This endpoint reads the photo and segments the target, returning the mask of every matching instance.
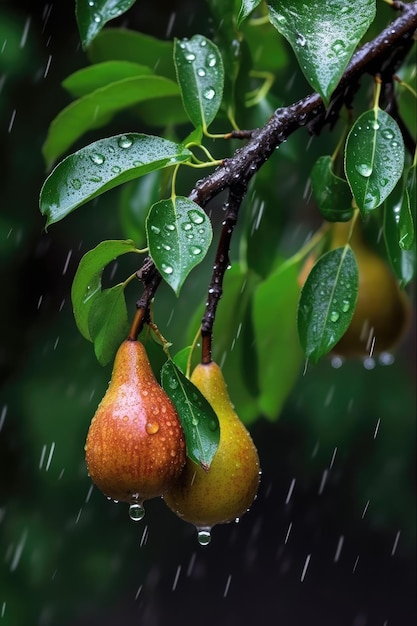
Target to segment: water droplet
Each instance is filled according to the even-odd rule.
[[[160,228],[154,225],[151,225],[150,228],[151,231],[156,234],[160,234]]]
[[[369,190],[364,199],[364,207],[369,210],[371,210],[377,207],[379,203],[380,197],[378,190],[374,189],[376,190],[370,191]]]
[[[206,47],[207,43],[206,40],[201,40],[200,45],[200,47]]]
[[[145,510],[143,506],[143,504],[138,502],[138,503],[131,504],[129,508],[129,515],[132,521],[133,521],[137,522],[142,520],[145,514]]]
[[[163,249],[167,251],[170,251],[171,250],[171,246],[170,246],[167,244],[163,243],[162,246]]]
[[[77,190],[79,190],[81,188],[82,184],[80,180],[81,179],[76,178],[71,181],[71,183],[72,187]]]
[[[99,23],[101,22],[101,16],[99,14],[95,14],[93,17],[94,22]]]
[[[203,92],[203,97],[207,100],[211,100],[216,96],[215,91],[213,88],[209,87],[210,88],[206,88]]]
[[[159,423],[155,421],[153,422],[147,422],[145,428],[146,432],[150,435],[156,434],[159,430]]]
[[[343,56],[346,54],[345,51],[345,43],[341,40],[336,40],[331,46],[332,51],[338,56]]]
[[[218,428],[219,426],[218,422],[213,419],[211,419],[208,424],[209,428],[212,432],[215,432]]]
[[[106,158],[102,155],[98,153],[95,153],[90,156],[90,160],[94,163],[98,165],[102,165],[104,163],[105,159]]]
[[[185,59],[190,62],[194,61],[196,57],[194,53],[188,52],[190,53],[185,54]]]
[[[194,426],[198,426],[200,420],[199,420],[198,416],[194,415],[192,417],[192,425]]]
[[[387,366],[391,365],[395,362],[395,358],[394,355],[388,352],[382,352],[379,356],[379,361],[381,365],[383,365]]]
[[[337,322],[340,316],[340,314],[336,311],[332,311],[330,315],[330,320],[333,322]]]
[[[93,7],[95,3],[94,4],[94,0],[89,0],[88,2],[88,6]]]
[[[333,356],[331,360],[331,364],[333,368],[338,369],[343,365],[344,360],[342,357],[338,356]]]
[[[211,527],[197,527],[197,533],[198,541],[201,546],[207,546],[211,541]]]
[[[202,68],[199,68],[197,71],[197,75],[201,77],[204,77],[206,75],[206,71]]]
[[[133,144],[133,140],[131,137],[124,135],[122,135],[118,140],[118,144],[120,148],[126,149],[130,148]]]
[[[161,265],[162,270],[165,274],[170,275],[173,273],[173,267],[167,264],[163,263]]]
[[[102,177],[98,176],[93,176],[89,178],[90,181],[96,183],[98,183],[102,181]]]
[[[375,120],[374,121],[372,125],[372,127],[374,130],[378,130],[380,127],[379,123]]]
[[[121,167],[116,165],[112,167],[111,170],[113,173],[117,174],[121,172]]]
[[[359,164],[355,165],[355,168],[358,173],[362,176],[367,178],[371,176],[373,170],[371,166],[367,164],[361,163],[363,164]]]
[[[363,365],[366,370],[372,370],[374,369],[376,364],[374,359],[372,357],[368,357],[363,360]]]
[[[394,137],[394,133],[391,129],[387,128],[386,128],[381,131],[381,135],[384,139],[389,140],[393,139]]]
[[[188,231],[192,229],[192,225],[188,222],[184,223],[181,226],[184,231]]]
[[[191,246],[191,250],[192,254],[197,256],[197,255],[201,254],[202,250],[200,247],[196,246]]]
[[[169,387],[172,389],[176,389],[178,386],[178,380],[175,378],[171,378],[169,381]]]
[[[390,145],[391,145],[392,148],[397,148],[399,145],[400,144],[396,141],[391,141]]]
[[[171,232],[175,230],[175,226],[172,224],[165,224],[164,226],[165,230],[169,231]]]
[[[204,222],[204,218],[202,214],[198,211],[193,209],[193,210],[188,211],[188,215],[191,222],[198,225]]]
[[[212,54],[209,54],[207,58],[208,62],[208,66],[211,67],[215,67],[217,63],[217,61],[215,55],[211,53]]]
[[[342,311],[345,313],[349,310],[350,306],[350,304],[348,300],[344,300],[342,304]]]
[[[296,42],[299,46],[304,47],[306,44],[306,40],[305,36],[300,33],[298,33],[296,40]]]

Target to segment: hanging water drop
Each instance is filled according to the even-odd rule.
[[[207,546],[211,541],[211,528],[209,527],[197,527],[197,535],[198,541],[201,546]]]
[[[142,520],[145,514],[145,510],[142,503],[136,502],[138,503],[134,503],[129,506],[129,515],[132,521],[133,521],[137,522]]]

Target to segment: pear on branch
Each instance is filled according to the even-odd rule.
[[[230,400],[221,370],[215,362],[197,365],[192,374],[191,380],[212,406],[219,420],[220,430],[220,438],[219,445],[209,470],[205,470],[188,458],[185,468],[180,478],[164,495],[164,499],[168,506],[181,518],[197,527],[200,543],[204,545],[210,541],[210,529],[216,524],[229,522],[238,518],[248,510],[256,495],[260,478],[260,469],[258,453],[249,433],[238,417]]]
[[[162,495],[180,475],[185,463],[186,456],[184,435],[174,406],[154,376],[143,343],[128,338],[121,344],[116,355],[111,379],[107,391],[98,408],[89,428],[85,449],[87,466],[91,479],[106,496],[118,501],[126,501],[137,507],[137,511],[132,510],[131,517],[139,519],[143,514],[142,504],[144,500]]]

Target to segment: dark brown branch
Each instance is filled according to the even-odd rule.
[[[237,222],[238,212],[243,199],[246,193],[246,186],[239,183],[230,187],[227,201],[224,207],[226,211],[216,255],[211,279],[208,290],[206,306],[201,326],[202,344],[202,363],[206,364],[211,362],[211,349],[212,331],[216,313],[217,306],[222,295],[224,274],[229,264],[229,252],[232,235]]]
[[[233,157],[226,159],[214,172],[198,182],[189,195],[190,199],[203,207],[224,189],[246,189],[250,180],[268,159],[277,147],[299,128],[306,126],[310,133],[319,134],[326,125],[334,126],[344,105],[350,107],[361,78],[364,74],[379,75],[383,81],[390,81],[413,44],[413,35],[417,27],[417,1],[410,4],[394,2],[394,7],[403,13],[373,40],[367,43],[355,53],[334,93],[327,110],[319,94],[314,93],[287,107],[278,109],[269,121],[260,129],[238,131],[230,133],[230,137],[249,138],[247,143],[236,151]],[[147,311],[161,279],[153,263],[147,258],[141,271],[152,276],[149,280],[139,276],[146,288],[137,306]],[[212,326],[217,305],[213,298],[209,298],[205,318],[205,358],[210,358],[211,342],[207,339],[208,323]],[[221,235],[216,258],[223,255],[223,274],[228,263],[227,256],[230,242],[224,234],[225,226]],[[216,276],[213,271],[212,283]]]

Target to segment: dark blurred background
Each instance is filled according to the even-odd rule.
[[[72,0],[49,3],[28,0],[0,1],[0,268],[1,274],[0,349],[0,623],[12,626],[61,624],[71,626],[215,624],[232,626],[260,620],[287,626],[310,624],[324,626],[407,626],[415,623],[415,330],[411,331],[396,356],[367,368],[359,361],[335,368],[327,361],[301,375],[277,423],[260,418],[250,427],[262,461],[263,475],[258,500],[238,524],[215,527],[210,547],[199,547],[194,529],[178,520],[159,500],[148,502],[146,518],[138,525],[130,521],[126,506],[110,503],[91,485],[85,470],[83,447],[89,422],[109,380],[111,368],[99,367],[90,344],[80,337],[73,320],[70,299],[71,282],[80,257],[102,239],[124,237],[111,193],[44,232],[44,220],[38,211],[38,194],[46,173],[40,150],[50,121],[70,100],[59,84],[69,74],[88,63],[80,47]],[[205,3],[156,0],[138,5],[115,22],[162,38],[207,33],[208,11]],[[185,334],[187,308],[162,289],[160,298],[168,320],[172,316],[171,335],[179,337],[178,349]],[[309,163],[293,164],[295,188],[303,187],[309,175]],[[134,130],[130,118],[118,117],[107,134]],[[288,101],[306,93],[305,79],[296,80]],[[286,83],[295,72],[293,65],[281,78]],[[297,209],[297,191],[287,203]],[[301,145],[309,139],[300,135]]]

